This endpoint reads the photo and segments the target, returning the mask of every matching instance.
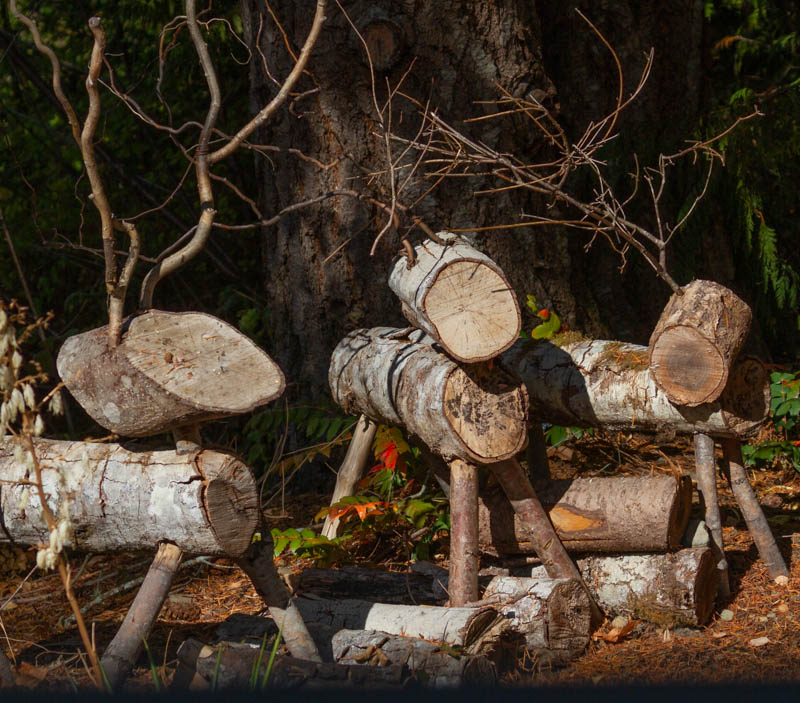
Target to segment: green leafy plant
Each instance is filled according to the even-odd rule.
[[[538,324],[531,331],[529,336],[532,339],[551,339],[562,330],[562,323],[558,315],[554,312],[548,309],[539,307],[535,296],[531,294],[527,295],[526,305],[542,322]],[[528,337],[523,331],[520,336]]]
[[[800,371],[793,373],[777,371],[770,374],[771,410],[774,429],[780,439],[760,443],[756,445],[746,444],[742,450],[745,461],[751,465],[774,465],[791,467],[800,473]]]
[[[557,447],[570,439],[580,439],[586,435],[590,436],[594,434],[593,428],[568,427],[555,425],[551,425],[545,432],[545,439],[548,444],[553,447]]]

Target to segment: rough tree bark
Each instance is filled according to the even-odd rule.
[[[174,450],[133,452],[116,444],[69,442],[39,439],[33,442],[42,467],[42,483],[54,510],[68,502],[73,531],[67,543],[72,548],[95,552],[152,549],[163,539],[168,539],[186,553],[235,557],[246,551],[258,524],[258,490],[249,468],[234,456],[207,449],[179,456]],[[22,545],[48,541],[49,531],[43,518],[37,492],[23,484],[28,479],[26,467],[15,458],[16,448],[24,452],[24,444],[16,438],[0,441],[0,519],[8,532],[0,531],[0,541],[9,534]]]
[[[503,123],[490,120],[463,125],[464,118],[486,115],[503,107],[483,102],[498,99],[497,82],[514,95],[532,94],[563,116],[573,137],[616,105],[616,68],[609,52],[567,4],[517,1],[502,3],[474,0],[460,4],[355,0],[345,7],[354,24],[369,34],[393,26],[391,48],[374,61],[378,103],[385,99],[386,83],[396,86],[414,60],[401,90],[457,125],[485,143],[526,160],[542,157],[542,144],[531,137],[529,121],[524,118]],[[392,231],[384,236],[374,257],[368,257],[372,239],[386,221],[386,212],[346,196],[292,213],[262,232],[263,278],[269,301],[278,362],[307,395],[321,394],[327,363],[334,344],[353,328],[380,324],[403,325],[398,304],[384,283],[400,242]],[[258,162],[259,204],[266,218],[292,204],[332,190],[357,188],[390,203],[387,178],[367,180],[368,174],[386,170],[385,143],[377,133],[369,69],[362,47],[342,13],[332,6],[308,70],[311,75],[297,92],[315,89],[258,134],[258,140],[282,149]],[[585,238],[536,226],[466,235],[504,270],[519,297],[531,292],[575,328],[597,335],[609,324],[621,338],[645,341],[670,291],[641,266],[628,267],[629,275],[644,286],[626,288],[617,256],[599,242],[586,257]],[[702,3],[683,0],[586,4],[585,11],[619,52],[628,88],[637,80],[645,52],[655,45],[657,60],[641,108],[635,104],[623,123],[633,128],[626,137],[627,154],[647,147],[668,150],[689,131],[698,106],[697,76],[702,46]],[[482,182],[452,178],[416,204],[413,210],[435,230],[493,226],[510,220],[509,213],[541,213],[545,206],[519,190],[474,197]],[[268,18],[259,25],[260,2],[244,2],[245,31],[251,47],[258,41],[273,76],[285,76],[293,63],[285,49],[284,35]],[[300,43],[311,19],[308,7],[286,0],[270,3],[293,47]],[[400,135],[412,137],[418,127],[415,104],[396,97],[393,126]],[[275,88],[258,60],[250,64],[253,108],[264,104]],[[426,182],[405,190],[400,199],[411,205],[432,183]],[[641,311],[641,290],[657,290],[649,310]],[[331,167],[325,169],[290,152],[294,148]]]
[[[648,349],[650,368],[655,382],[673,404],[694,407],[717,400],[725,388],[731,368],[749,332],[752,315],[750,307],[730,290],[712,281],[694,280],[671,297],[651,335]]]
[[[675,406],[657,386],[648,367],[646,347],[614,341],[595,340],[570,343],[562,347],[547,341],[521,340],[501,356],[503,361],[524,380],[530,395],[531,418],[555,424],[646,432],[669,431],[690,434],[698,432],[720,437],[746,437],[756,432],[767,421],[770,401],[768,373],[762,363],[754,359],[745,359],[737,363],[731,372],[725,390],[717,401],[693,407]]]
[[[171,313],[153,310],[132,319],[125,330],[120,345],[108,350],[106,327],[69,337],[61,348],[57,361],[59,374],[74,397],[92,418],[108,430],[124,436],[148,436],[210,419],[248,412],[280,396],[284,388],[284,375],[270,357],[236,329],[215,317],[200,313]]]
[[[526,440],[527,394],[522,384],[500,366],[486,362],[461,366],[425,342],[431,338],[416,330],[409,333],[391,328],[353,331],[341,341],[332,354],[328,375],[332,397],[346,412],[363,414],[376,422],[400,426],[448,461],[457,458],[476,464],[492,463],[512,456],[523,448]]]
[[[573,553],[588,552],[616,553],[672,550],[679,546],[688,520],[691,507],[691,482],[688,477],[657,476],[653,477],[626,477],[592,478],[554,481],[537,492],[558,535],[567,550]],[[535,553],[538,540],[524,522],[514,515],[508,499],[500,486],[490,483],[482,489],[479,513],[479,533],[481,545],[495,548],[500,554]]]

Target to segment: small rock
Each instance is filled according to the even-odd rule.
[[[762,623],[768,622],[767,621],[767,617],[765,616],[759,616],[758,621]]]
[[[718,639],[728,636],[728,633],[723,631],[717,631],[712,633],[712,637]]]
[[[749,640],[749,644],[754,647],[760,647],[770,643],[770,639],[765,636],[760,637]]]
[[[787,576],[781,575],[774,579],[774,581],[777,585],[784,586],[788,584],[789,580]]]
[[[733,620],[734,616],[733,610],[725,609],[720,612],[720,620],[727,622]]]
[[[689,547],[695,547],[708,546],[710,543],[710,534],[704,520],[691,519],[688,523],[685,531],[682,537],[682,545]]]
[[[622,615],[618,615],[612,620],[611,624],[612,628],[616,628],[616,629],[620,630],[628,624],[629,620],[628,616]]]
[[[769,619],[774,619],[778,616],[777,615],[775,612],[771,612],[767,614],[766,618]]]
[[[777,606],[776,610],[780,613],[785,613],[789,612],[789,606],[785,603],[781,603]]]

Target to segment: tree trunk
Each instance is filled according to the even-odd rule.
[[[339,630],[332,639],[333,658],[336,662],[342,664],[366,664],[376,666],[405,666],[413,673],[422,672],[425,685],[434,688],[448,688],[467,684],[487,686],[496,684],[497,674],[494,664],[485,656],[471,655],[453,656],[450,650],[432,642],[370,630]]]
[[[122,624],[103,654],[101,662],[102,669],[111,688],[115,690],[121,685],[130,673],[139,655],[166,598],[182,558],[182,551],[173,544],[162,543],[134,600],[128,611]]]
[[[618,73],[609,52],[568,4],[527,2],[406,3],[354,0],[345,7],[352,22],[361,28],[382,26],[391,37],[390,49],[377,52],[373,62],[378,103],[384,104],[387,82],[394,88],[402,81],[402,92],[425,105],[478,140],[530,163],[541,157],[542,143],[533,137],[529,119],[462,121],[500,111],[498,82],[514,96],[533,94],[563,119],[572,139],[616,106]],[[355,327],[403,324],[399,305],[385,285],[400,240],[393,230],[387,232],[370,258],[371,236],[385,225],[387,213],[362,201],[341,196],[291,213],[261,232],[264,278],[279,363],[306,395],[319,395],[334,343]],[[270,121],[253,140],[280,149],[257,162],[256,182],[260,184],[259,205],[266,219],[287,206],[336,189],[355,189],[391,202],[385,143],[378,132],[369,68],[363,48],[343,14],[332,6],[309,66],[309,75],[296,91],[315,90]],[[668,294],[648,268],[634,264],[621,277],[617,255],[598,243],[586,256],[584,236],[533,226],[466,234],[469,240],[501,266],[518,296],[532,293],[573,327],[596,334],[608,324],[627,339],[646,340]],[[672,149],[691,131],[699,102],[698,73],[702,44],[702,5],[682,0],[627,2],[584,8],[619,54],[629,95],[641,70],[644,54],[655,44],[657,58],[651,78],[652,88],[619,119],[631,129],[623,136],[626,154]],[[475,197],[485,181],[455,178],[444,181],[411,210],[435,230],[495,226],[516,220],[518,213],[542,213],[547,204],[519,189]],[[262,4],[249,0],[244,5],[245,34],[255,56],[257,40],[272,75],[267,77],[260,61],[251,63],[251,94],[254,112],[274,94],[273,76],[279,80],[294,66],[285,44],[300,47],[311,20],[307,7],[283,0],[270,3],[282,28],[260,15]],[[412,138],[419,125],[417,104],[395,96],[392,126],[399,135]],[[410,206],[433,185],[429,179],[408,186],[399,198]],[[641,290],[656,291],[650,307],[641,312]],[[411,222],[399,212],[401,234]],[[331,167],[323,169],[291,149]],[[395,159],[405,146],[396,144],[392,152]]]
[[[42,481],[52,509],[56,512],[68,501],[72,533],[65,545],[88,552],[151,550],[162,540],[168,539],[186,553],[237,557],[246,550],[257,527],[259,516],[257,487],[249,468],[234,456],[211,450],[203,450],[181,455],[172,450],[140,452],[129,451],[117,444],[70,442],[39,439],[33,442],[42,468]],[[0,441],[0,518],[14,541],[25,545],[49,541],[49,531],[43,517],[37,492],[19,482],[31,479],[26,466],[14,457],[18,447],[24,457],[25,446],[18,438]],[[4,531],[0,531],[0,540],[7,539]]]
[[[679,546],[688,521],[691,505],[691,482],[688,477],[657,476],[653,477],[625,477],[589,478],[553,481],[538,494],[559,537],[567,550],[574,553],[587,552],[635,552],[672,550]],[[502,554],[535,553],[538,540],[523,521],[518,518],[500,486],[489,484],[482,490],[479,511],[480,545],[492,547]]]
[[[716,401],[722,393],[726,385],[730,369],[738,354],[749,331],[752,315],[750,307],[730,290],[712,281],[694,280],[671,297],[651,336],[648,351],[650,368],[656,383],[674,405],[694,407]]]
[[[402,302],[403,314],[411,324],[423,330],[438,342],[448,355],[461,362],[472,363],[489,360],[509,348],[519,336],[521,320],[518,302],[504,274],[494,262],[463,239],[445,232],[436,235],[447,243],[441,244],[429,239],[413,247],[416,260],[412,265],[404,254],[395,259],[389,278],[389,286]]]
[[[472,463],[486,464],[510,457],[523,448],[526,440],[527,394],[522,384],[498,365],[487,362],[469,365],[459,365],[426,343],[427,337],[417,330],[405,335],[403,330],[376,328],[371,330],[358,330],[347,335],[334,350],[329,369],[330,388],[335,401],[348,413],[360,413],[379,423],[401,426],[447,460],[458,458]]]
[[[76,400],[93,419],[109,431],[125,436],[139,437],[157,434],[210,419],[245,413],[280,396],[284,388],[284,375],[271,358],[237,330],[221,320],[203,313],[171,313],[153,310],[136,317],[129,322],[119,345],[112,349],[107,348],[107,328],[89,331],[69,338],[59,352],[57,363],[60,376]]]
[[[378,425],[363,415],[361,415],[353,431],[353,435],[346,454],[338,473],[334,490],[331,500],[331,506],[345,497],[354,495],[358,482],[363,478],[367,460],[371,455],[372,445]],[[331,518],[329,514],[325,519],[321,534],[330,539],[337,537],[339,532],[340,518]]]
[[[648,367],[646,347],[618,342],[597,340],[571,343],[560,347],[548,341],[531,342],[522,340],[502,356],[507,366],[522,378],[529,392],[531,419],[568,426],[599,427],[612,430],[654,432],[669,430],[689,434],[699,432],[717,437],[745,437],[753,434],[766,423],[769,413],[769,379],[764,365],[757,360],[747,359],[737,363],[719,400],[694,407],[675,406],[657,386]]]

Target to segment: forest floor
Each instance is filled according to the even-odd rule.
[[[554,670],[514,670],[503,675],[503,682],[512,685],[587,685],[690,683],[745,681],[771,683],[800,681],[800,510],[800,476],[793,470],[765,469],[751,472],[751,479],[785,558],[792,563],[789,585],[779,587],[768,578],[729,490],[721,485],[720,495],[726,550],[731,572],[732,597],[718,604],[707,627],[669,630],[643,622],[618,643],[593,640],[585,654],[565,668]],[[0,606],[15,594],[0,612],[0,643],[16,664],[20,685],[41,690],[83,690],[89,683],[77,629],[66,620],[71,613],[57,575],[35,571],[33,552],[0,551]],[[168,685],[175,671],[177,647],[188,637],[212,642],[217,625],[233,614],[257,614],[263,606],[244,573],[226,560],[191,560],[179,573],[168,600],[149,639],[152,669],[145,659],[125,687],[130,690],[154,690],[154,671]],[[640,475],[665,472],[693,474],[693,455],[689,442],[660,443],[618,435],[591,437],[560,447],[551,459],[555,476]],[[99,599],[86,615],[100,649],[111,639],[135,594],[135,584],[146,572],[151,555],[75,555],[71,561],[78,600],[83,604]],[[287,498],[286,512],[276,524],[281,527],[309,525],[319,508],[327,504],[328,495],[306,494]],[[380,551],[383,567],[404,571],[406,558],[383,547]],[[311,561],[282,558],[279,563],[283,573],[311,566]]]

